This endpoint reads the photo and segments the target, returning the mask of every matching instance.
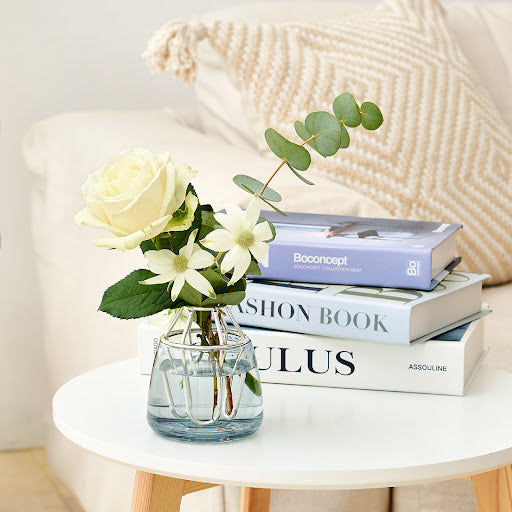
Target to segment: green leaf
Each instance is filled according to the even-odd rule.
[[[219,269],[213,269],[210,268],[200,271],[200,274],[208,280],[214,289],[215,293],[218,294],[225,293],[228,288],[227,282],[225,278],[221,273]]]
[[[213,210],[210,205],[206,205],[210,208],[206,210],[202,208],[201,215],[201,221],[202,225],[206,225],[211,227],[214,228],[216,227],[217,223],[215,219]]]
[[[307,149],[288,140],[273,129],[270,128],[265,131],[265,138],[268,145],[271,150],[275,155],[289,163],[295,168],[301,170],[306,170],[309,166],[311,162],[311,158]]]
[[[309,115],[306,119],[309,128],[298,120],[294,124],[297,135],[309,145],[324,157],[331,156],[336,153],[342,143],[343,127],[335,117],[326,112],[316,112]],[[321,130],[322,126],[325,128],[327,126],[331,128],[330,132]],[[326,113],[328,117],[322,116]],[[320,113],[320,116],[315,115]],[[316,138],[309,140],[312,137]],[[333,122],[335,119],[336,123]]]
[[[350,143],[350,139],[349,134],[345,126],[341,125],[341,131],[342,129],[340,148],[344,149],[348,147]]]
[[[239,292],[230,292],[223,294],[218,295],[216,299],[207,299],[203,301],[202,306],[207,307],[221,304],[230,305],[238,305],[244,300],[245,296],[245,291],[241,291]]]
[[[196,229],[199,231],[202,225],[202,220],[203,208],[207,208],[211,209],[211,205],[199,205],[195,211],[193,220],[190,228],[184,231],[172,231],[169,233],[164,233],[160,236],[169,238],[169,242],[171,250],[177,254],[182,247],[185,246],[191,233]],[[198,239],[198,235],[196,235],[196,240]]]
[[[134,271],[124,278],[108,288],[103,295],[99,310],[118,318],[127,319],[139,318],[155,314],[165,309],[177,307],[175,302],[171,301],[170,294],[167,290],[167,284],[148,285],[140,284],[140,282],[156,275],[145,269],[140,269]]]
[[[261,275],[261,271],[259,266],[257,262],[256,261],[252,259],[249,266],[247,270],[247,275],[254,275],[259,276]]]
[[[287,217],[287,214],[282,211],[278,208],[272,204],[264,198],[260,196],[261,199],[269,206],[278,213],[286,217]]]
[[[260,192],[264,186],[264,184],[258,180],[249,176],[240,174],[233,177],[233,182],[238,186],[244,190],[259,196]],[[266,187],[262,195],[260,196],[268,201],[280,202],[282,199],[281,195],[276,191],[269,187]]]
[[[337,118],[331,114],[327,112],[320,111],[311,113],[305,118],[305,127],[308,133],[316,137],[314,141],[314,149],[319,152],[322,156],[326,157],[334,155],[340,147],[341,139],[341,125]],[[293,167],[297,167],[292,164]]]
[[[308,180],[304,177],[289,164],[287,162],[287,164],[289,168],[300,180],[309,185],[314,185],[314,183]]]
[[[149,250],[158,250],[156,246],[156,237],[155,239],[151,239],[141,242],[140,247],[143,253],[147,252]]]
[[[276,232],[275,227],[271,222],[267,220],[263,217],[260,217],[257,222],[257,224],[258,224],[262,222],[267,222],[272,232],[272,238],[268,240],[263,240],[268,243],[274,240],[276,236]]]
[[[235,305],[239,304],[245,297],[246,282],[244,278],[231,285],[227,284],[226,277],[222,275],[218,269],[213,269],[209,268],[198,272],[209,281],[215,291],[216,297],[212,298],[206,297],[192,287],[187,283],[185,283],[179,296],[182,300],[188,304],[196,306],[210,306],[222,304]]]
[[[371,102],[366,102],[361,105],[361,123],[365,129],[370,130],[376,130],[382,125],[383,121],[383,117],[381,112],[378,106]]]
[[[358,106],[352,94],[346,92],[336,97],[333,103],[333,112],[340,122],[349,127],[357,127],[361,122],[361,114]]]
[[[262,392],[261,382],[250,373],[247,373],[246,376],[245,381],[245,385],[257,396],[261,396]]]
[[[203,295],[199,291],[192,287],[189,283],[185,282],[179,294],[179,298],[183,300],[186,304],[194,306],[201,306],[203,301]]]
[[[198,240],[201,240],[207,236],[211,232],[220,226],[215,220],[213,211],[204,211],[204,209],[201,213],[201,219],[202,223],[197,237]]]
[[[296,121],[294,125],[297,134],[304,142],[309,141],[307,144],[318,152],[319,152],[318,146],[317,145],[315,139],[309,140],[314,135],[310,134],[303,123],[299,121]],[[288,163],[289,167],[292,167],[289,165]]]
[[[305,126],[302,122],[297,120],[294,124],[295,130],[298,136],[304,141],[310,139],[312,135],[308,132]],[[309,144],[314,143],[314,140],[311,141],[307,143]]]
[[[214,299],[206,298],[202,301],[202,306],[209,306],[221,304],[236,305],[240,303],[245,298],[246,281],[245,279],[241,279],[232,285],[228,285],[218,270],[209,269],[199,272],[209,280],[215,290],[216,296]]]

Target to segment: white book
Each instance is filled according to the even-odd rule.
[[[245,329],[254,344],[262,382],[302,385],[412,392],[436,394],[463,395],[485,356],[483,318],[449,332],[460,333],[459,341],[448,341],[444,339],[435,339],[411,346],[385,345],[373,342],[325,337],[276,331]]]
[[[250,328],[243,329],[251,339],[255,348],[262,382],[315,386],[351,388],[456,395],[463,395],[485,357],[484,336],[484,319],[481,318],[426,342],[409,346],[387,345],[373,342]],[[161,330],[146,321],[139,325],[139,352],[141,373],[150,374]],[[458,341],[447,341],[451,338]]]

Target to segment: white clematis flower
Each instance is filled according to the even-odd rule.
[[[257,224],[260,216],[260,200],[253,196],[245,212],[237,204],[228,203],[224,205],[226,213],[215,213],[214,218],[226,229],[217,229],[209,233],[201,242],[206,248],[219,252],[226,252],[221,264],[221,271],[225,273],[233,270],[232,277],[228,284],[233,284],[243,277],[250,265],[251,255],[259,262],[263,261],[267,256],[269,248],[268,242],[273,236],[269,223],[265,221]]]
[[[210,253],[200,248],[194,241],[197,231],[196,229],[189,237],[186,245],[180,249],[178,255],[167,249],[145,251],[144,255],[148,262],[148,266],[149,270],[157,275],[141,282],[143,284],[160,284],[169,282],[169,288],[172,282],[171,299],[176,300],[186,281],[194,289],[211,298],[215,298],[215,294],[212,286],[208,280],[196,270],[206,268],[213,264],[214,258]]]

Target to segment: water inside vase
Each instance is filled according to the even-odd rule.
[[[181,440],[200,442],[220,442],[247,436],[256,431],[263,422],[261,388],[252,346],[248,346],[226,351],[221,355],[221,351],[201,351],[200,347],[195,350],[170,349],[164,345],[159,346],[154,365],[149,392],[147,417],[150,425],[158,433]]]

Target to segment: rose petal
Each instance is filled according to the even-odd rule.
[[[117,236],[126,236],[129,234],[122,230],[115,228],[107,223],[99,219],[92,213],[88,207],[86,207],[78,212],[74,217],[74,222],[78,225],[87,225],[93,227],[106,229],[110,231]]]
[[[105,247],[123,250],[129,250],[137,247],[143,241],[152,238],[161,233],[168,221],[170,216],[166,216],[156,221],[142,230],[136,232],[129,235],[115,238],[111,237],[98,237],[93,240],[94,244],[99,247]]]
[[[176,165],[172,164],[165,167],[165,175],[166,179],[162,197],[158,204],[160,207],[160,215],[171,214],[175,212],[183,203],[185,199],[188,186],[191,180],[196,176],[197,172],[193,170],[188,166],[184,164],[180,164]]]
[[[157,218],[161,217],[160,208],[166,185],[166,178],[165,169],[160,169],[156,176],[147,184],[133,200],[122,209],[112,213],[111,220],[112,225],[129,232],[133,232],[139,230],[153,222]],[[172,214],[175,210],[164,212],[168,215]]]
[[[196,210],[199,203],[198,199],[195,195],[190,192],[185,199],[186,213],[184,217],[177,218],[173,217],[171,219],[163,231],[183,231],[189,229],[193,222]]]

